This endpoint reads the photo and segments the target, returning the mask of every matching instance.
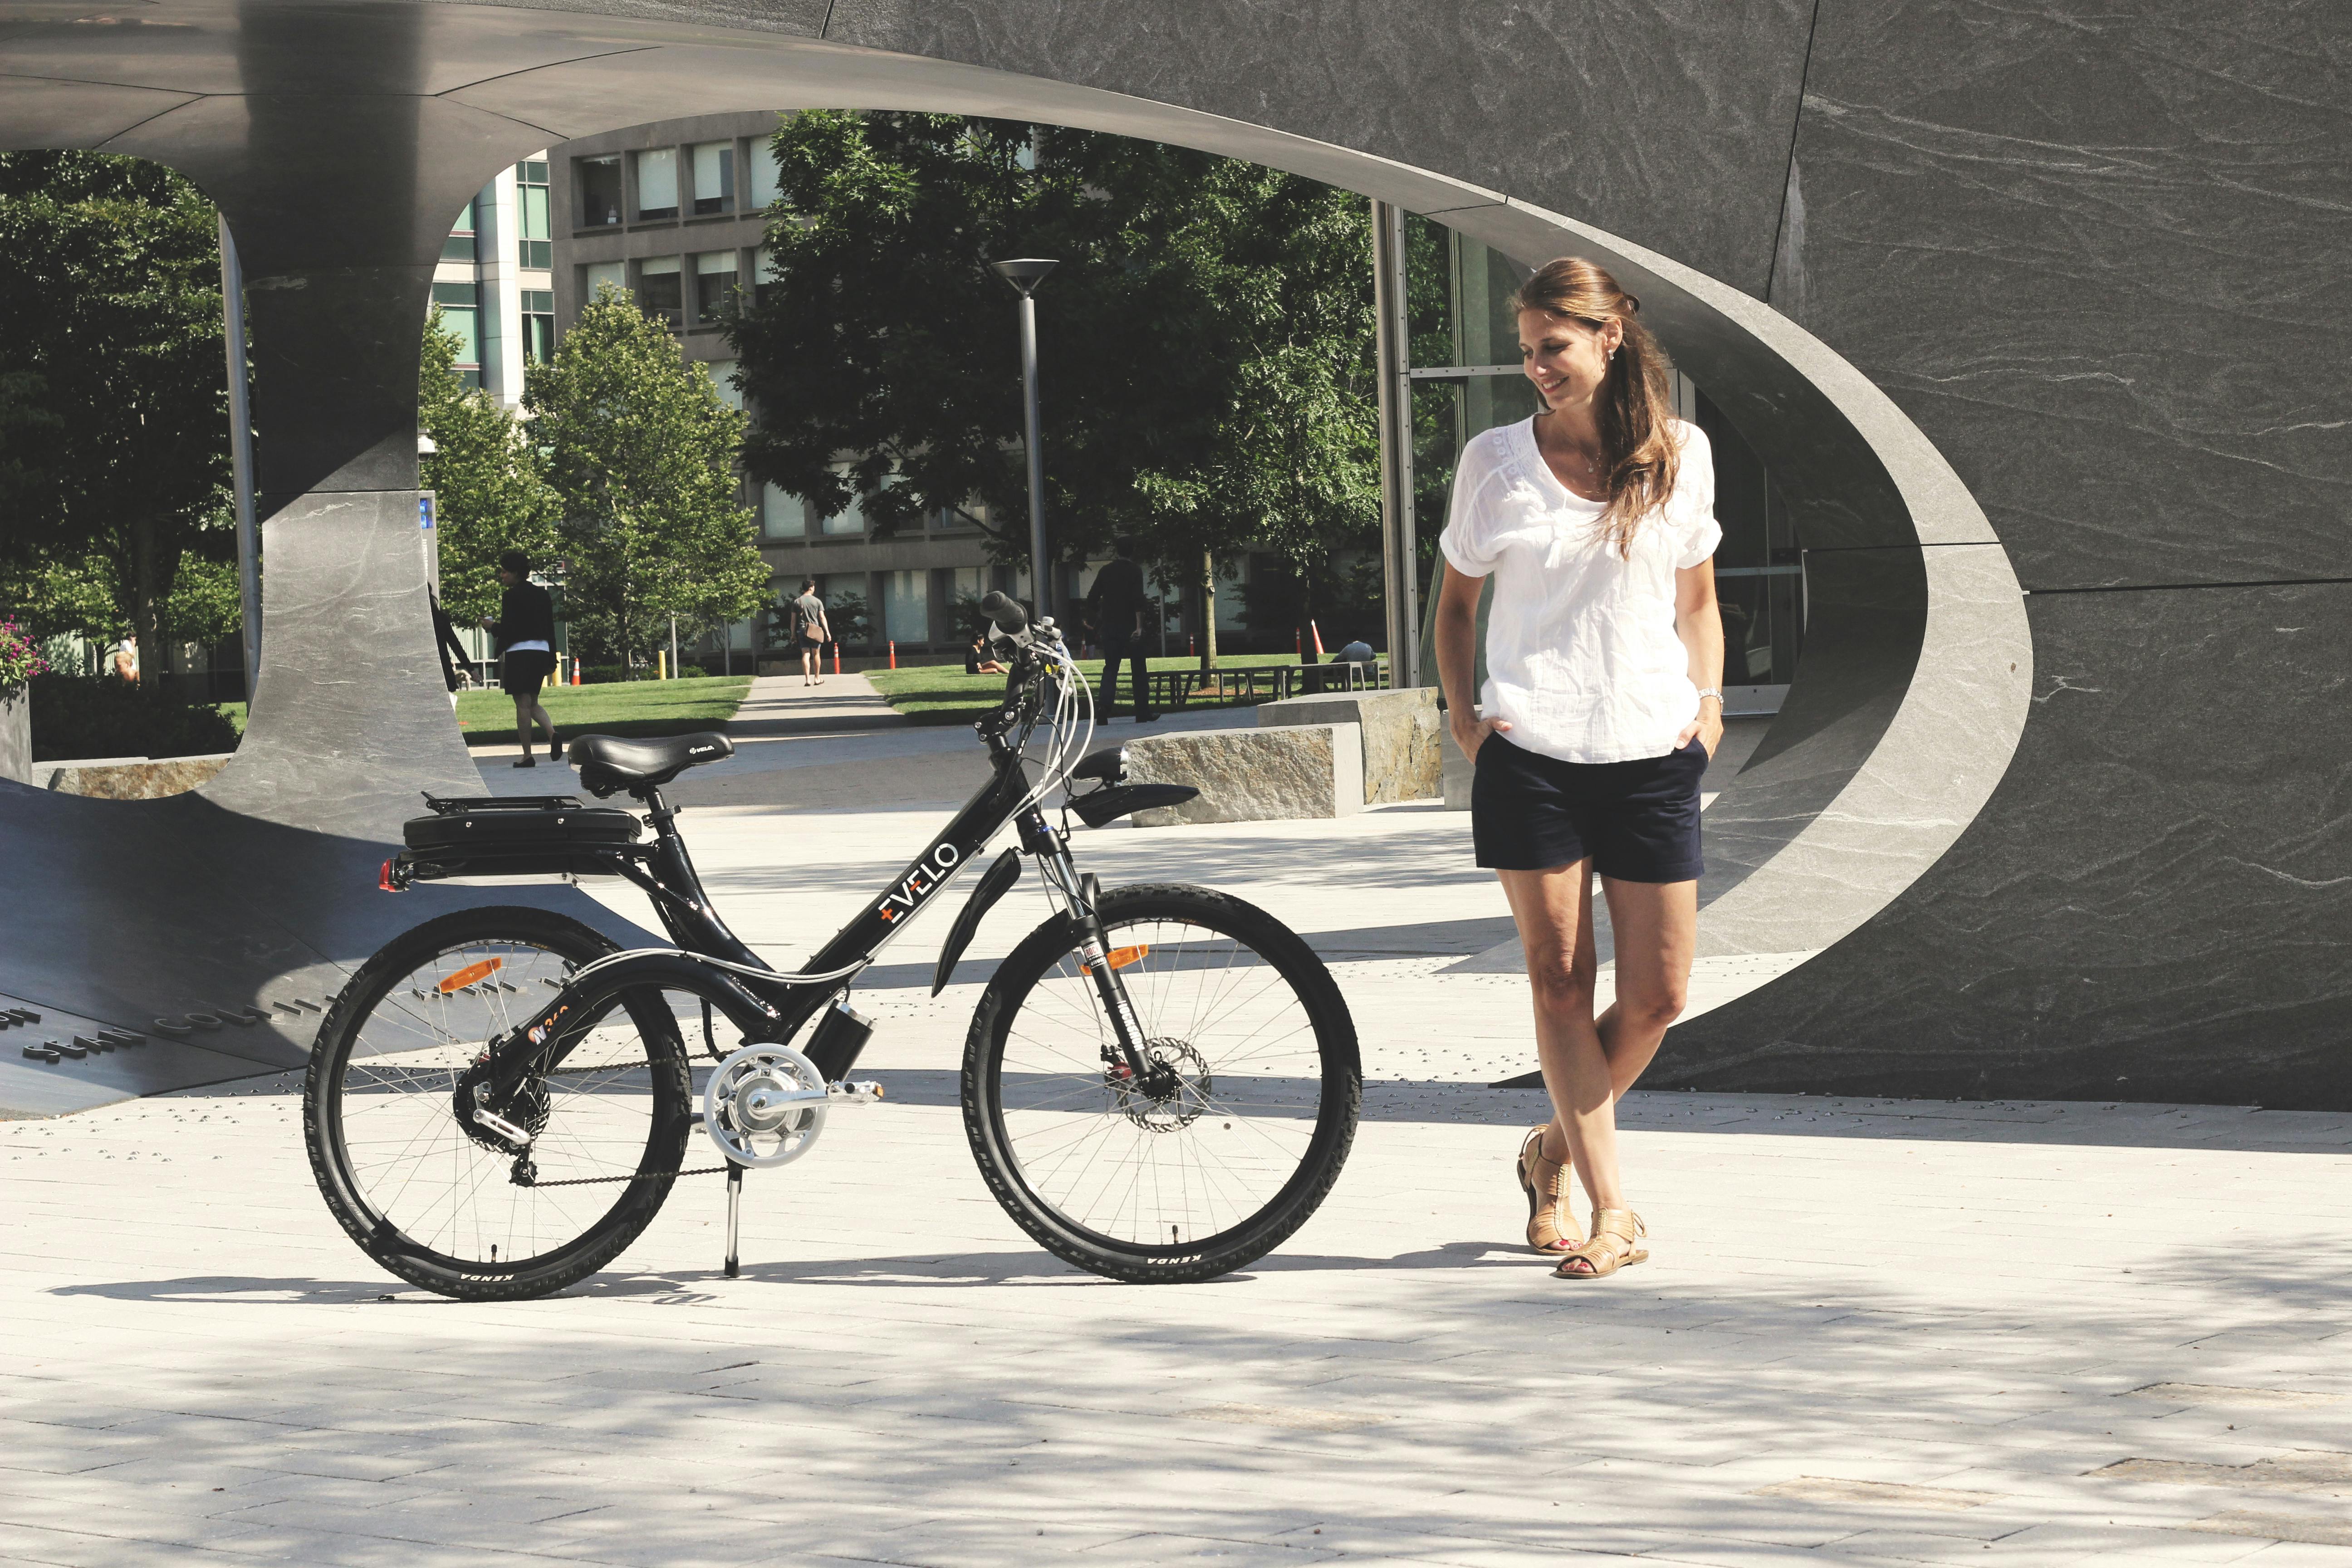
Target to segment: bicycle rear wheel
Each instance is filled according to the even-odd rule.
[[[363,964],[324,1017],[305,1082],[305,1136],[319,1190],[349,1235],[384,1268],[425,1289],[470,1300],[525,1299],[555,1291],[602,1268],[640,1234],[662,1205],[681,1166],[691,1118],[691,1078],[677,1022],[658,991],[631,992],[567,1035],[570,1050],[533,1073],[506,1119],[529,1135],[521,1144],[471,1119],[468,1073],[489,1040],[537,1012],[579,966],[617,950],[613,942],[580,922],[544,910],[493,908],[459,910],[399,936]]]
[[[963,1118],[977,1161],[997,1199],[1035,1240],[1069,1263],[1132,1283],[1212,1279],[1256,1260],[1297,1231],[1333,1186],[1350,1146],[1360,1106],[1361,1075],[1352,1019],[1327,968],[1294,932],[1255,906],[1203,888],[1155,884],[1113,889],[1097,905],[1130,1000],[1141,1018],[1150,1082],[1130,1078],[1066,919],[1048,920],[1006,959],[984,993],[968,1036],[962,1079]]]

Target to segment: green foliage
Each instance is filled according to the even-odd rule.
[[[730,328],[744,390],[762,412],[745,450],[751,473],[837,513],[856,495],[878,531],[907,526],[927,512],[959,510],[988,529],[999,562],[1025,561],[1027,496],[1019,448],[1024,419],[1013,297],[985,259],[1036,254],[1061,260],[1037,292],[1048,526],[1056,554],[1076,559],[1131,532],[1147,558],[1191,582],[1206,554],[1274,550],[1310,569],[1334,550],[1375,535],[1379,512],[1369,213],[1359,197],[1260,166],[1118,136],[952,116],[808,111],[784,121],[774,139],[781,192],[767,231],[777,283]],[[867,454],[843,472],[833,465],[841,451]]]
[[[619,656],[667,644],[669,618],[676,616],[681,640],[752,615],[768,604],[771,574],[757,545],[755,516],[737,502],[737,458],[743,433],[743,416],[722,402],[706,374],[685,363],[668,331],[608,286],[584,308],[551,363],[530,369],[525,401],[532,415],[531,437],[547,454],[547,474],[562,508],[562,535],[569,560],[565,603],[574,636],[593,649]]]
[[[865,645],[873,642],[873,620],[866,596],[854,591],[838,592],[826,601],[826,620],[836,642],[847,645]]]
[[[222,560],[234,547],[225,529],[228,448],[216,211],[194,185],[167,168],[133,159],[79,152],[0,153],[0,482],[11,524],[0,532],[0,574],[44,636],[69,626],[111,636],[129,626],[151,650],[169,641],[174,585],[187,559]],[[97,626],[90,594],[102,589],[111,603],[106,626]]]
[[[35,761],[116,756],[173,757],[233,752],[238,744],[238,729],[216,706],[179,702],[166,695],[150,695],[118,679],[46,673],[33,678],[29,683],[32,755]]]
[[[20,628],[13,619],[0,619],[0,700],[10,700],[19,694],[33,677],[46,673],[49,667],[37,644]]]
[[[535,563],[550,561],[559,552],[562,500],[546,479],[544,459],[523,424],[485,391],[467,387],[455,367],[460,342],[443,326],[437,304],[425,328],[419,376],[419,427],[436,449],[420,460],[421,485],[436,492],[443,604],[459,626],[497,615],[501,593],[496,576],[498,556],[506,550],[520,550]]]

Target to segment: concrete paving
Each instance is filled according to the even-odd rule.
[[[1637,1092],[1623,1108],[1629,1180],[1655,1257],[1610,1281],[1562,1283],[1515,1244],[1526,1213],[1510,1172],[1517,1131],[1544,1114],[1540,1093],[1484,1087],[1529,1061],[1524,979],[1454,967],[1495,942],[1501,900],[1469,859],[1463,816],[1406,806],[1339,821],[1087,833],[1079,851],[1108,884],[1146,878],[1213,881],[1292,921],[1331,959],[1363,1037],[1369,1088],[1363,1132],[1332,1199],[1285,1249],[1244,1273],[1198,1288],[1121,1288],[1067,1268],[1030,1245],[984,1192],[963,1140],[952,1082],[967,1018],[991,963],[1045,911],[1033,888],[1011,894],[941,997],[927,989],[946,913],[913,926],[859,993],[882,1026],[865,1061],[893,1099],[838,1113],[809,1159],[750,1179],[741,1279],[721,1275],[722,1185],[692,1178],[614,1268],[554,1300],[488,1308],[440,1301],[381,1274],[340,1234],[310,1186],[290,1076],[0,1125],[0,1561],[54,1563],[593,1564],[1547,1563],[1590,1554],[1738,1568],[1774,1563],[2352,1564],[2352,1117],[2123,1104],[1940,1103]],[[813,948],[919,846],[938,806],[692,811],[690,842],[722,909],[745,937],[782,963]]]

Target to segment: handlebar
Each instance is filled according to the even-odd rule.
[[[998,630],[1008,636],[1016,636],[1028,627],[1028,617],[1022,606],[1001,591],[992,591],[980,601],[979,609],[994,624]]]

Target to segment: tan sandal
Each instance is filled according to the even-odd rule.
[[[1551,1162],[1541,1152],[1549,1124],[1533,1129],[1522,1144],[1517,1164],[1518,1180],[1528,1200],[1530,1214],[1526,1233],[1529,1246],[1550,1256],[1580,1246],[1584,1239],[1574,1220],[1570,1204],[1572,1169],[1570,1161]]]
[[[1646,1237],[1646,1228],[1639,1215],[1631,1210],[1603,1209],[1594,1210],[1592,1238],[1565,1255],[1554,1271],[1555,1277],[1572,1279],[1589,1279],[1608,1277],[1622,1268],[1640,1263],[1649,1257],[1648,1250],[1636,1245],[1639,1238]],[[1587,1266],[1582,1269],[1574,1268],[1572,1265],[1580,1260]]]

